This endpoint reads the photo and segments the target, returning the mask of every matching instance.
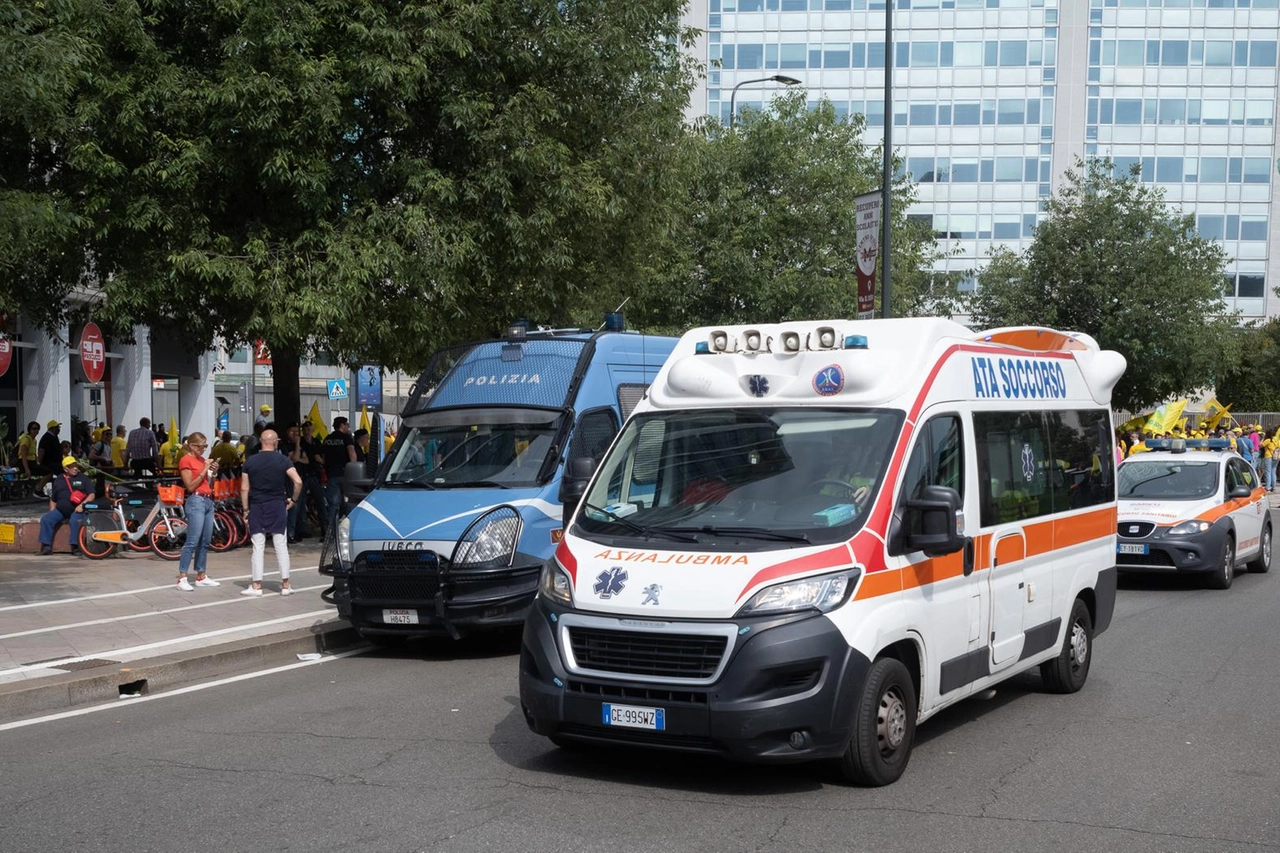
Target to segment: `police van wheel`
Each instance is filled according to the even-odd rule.
[[[1220,556],[1220,565],[1205,577],[1205,585],[1209,588],[1219,590],[1225,590],[1231,587],[1234,578],[1235,562],[1235,544],[1233,538],[1229,535],[1225,537],[1222,552]]]
[[[1040,669],[1043,681],[1051,692],[1064,694],[1077,692],[1085,684],[1091,663],[1094,634],[1091,615],[1087,606],[1083,600],[1077,598],[1072,609],[1070,621],[1059,657],[1041,664]]]
[[[1247,564],[1248,571],[1256,573],[1268,573],[1271,564],[1273,543],[1271,522],[1267,520],[1264,524],[1260,540],[1260,549],[1258,555]]]
[[[892,658],[882,658],[871,665],[856,711],[854,730],[844,754],[839,761],[842,774],[847,781],[862,786],[884,786],[892,783],[901,777],[908,764],[917,721],[917,698],[911,675],[901,662]]]

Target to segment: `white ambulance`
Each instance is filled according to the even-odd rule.
[[[1089,672],[1094,636],[1112,620],[1116,585],[1116,486],[1110,397],[1126,361],[1087,336],[1026,327],[977,333],[946,319],[815,322],[697,329],[682,337],[649,392],[598,465],[542,581],[524,630],[520,672],[522,710],[531,729],[555,741],[641,745],[760,761],[838,760],[849,781],[871,785],[891,784],[906,768],[917,723],[973,693],[1036,666],[1050,691],[1080,690]],[[571,459],[571,470],[587,472],[594,460]]]
[[[1239,560],[1247,560],[1247,567],[1253,572],[1269,572],[1272,553],[1272,530],[1267,493],[1253,468],[1222,439],[1177,439],[1145,441],[1147,451],[1129,457],[1119,467],[1117,564],[1121,572],[1200,574],[1207,587],[1224,590],[1231,587]]]

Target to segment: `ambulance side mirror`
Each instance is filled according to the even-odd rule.
[[[953,488],[935,485],[924,487],[920,498],[905,501],[907,516],[904,527],[910,532],[905,536],[906,551],[921,551],[931,558],[958,552],[964,548],[966,539],[960,528],[963,516],[960,496]]]

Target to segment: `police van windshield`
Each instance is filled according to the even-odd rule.
[[[1220,479],[1218,462],[1214,460],[1197,461],[1183,460],[1145,460],[1131,459],[1120,466],[1117,476],[1119,499],[1182,500],[1186,501],[1207,499],[1216,496]]]
[[[497,407],[493,408],[441,410],[408,417],[403,426],[404,434],[397,443],[380,485],[392,487],[449,488],[468,487],[523,487],[540,485],[539,477],[561,426],[563,412],[526,408]]]
[[[750,550],[842,541],[860,527],[880,484],[903,420],[901,411],[761,408],[644,413],[629,421],[603,465],[577,516],[578,533],[604,535],[632,541],[653,539],[709,545],[726,541]]]

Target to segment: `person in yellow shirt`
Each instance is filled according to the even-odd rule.
[[[177,475],[178,462],[187,452],[185,446],[178,435],[169,437],[160,447],[159,458],[163,472],[167,475]]]
[[[1280,448],[1280,444],[1274,436],[1263,436],[1260,445],[1260,454],[1262,462],[1264,485],[1268,492],[1274,491],[1276,483],[1277,452]]]
[[[210,454],[219,464],[221,471],[229,473],[233,469],[242,464],[243,460],[242,454],[236,444],[231,441],[232,437],[230,431],[224,431],[218,444],[214,446]]]
[[[119,471],[125,468],[125,460],[124,456],[127,444],[126,435],[126,427],[123,425],[118,425],[116,429],[116,433],[115,437],[111,439],[111,446],[112,466]]]

